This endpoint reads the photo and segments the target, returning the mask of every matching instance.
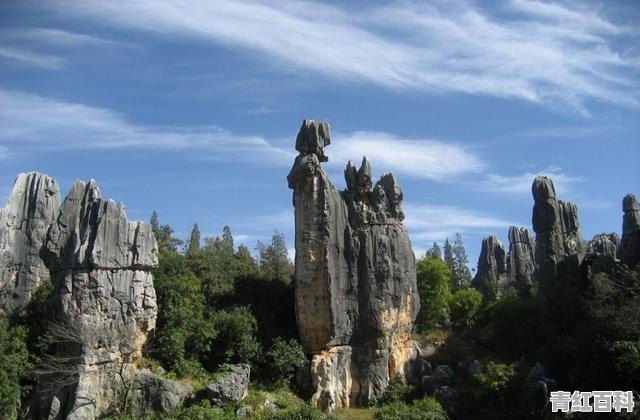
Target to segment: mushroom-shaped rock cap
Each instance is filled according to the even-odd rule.
[[[626,195],[623,199],[623,203],[622,204],[623,208],[623,212],[631,212],[640,211],[640,204],[637,200],[633,193],[631,193]]]
[[[305,155],[312,154],[316,154],[321,162],[325,162],[329,159],[324,154],[323,148],[330,144],[330,127],[328,123],[314,120],[309,120],[305,119],[303,122],[296,139],[296,150]]]
[[[535,201],[543,201],[549,199],[555,199],[556,195],[554,186],[553,181],[549,178],[545,176],[537,176],[534,180],[532,187],[532,191],[533,195]]]

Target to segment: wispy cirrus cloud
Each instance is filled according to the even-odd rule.
[[[123,45],[118,42],[90,35],[53,28],[27,27],[13,27],[0,30],[0,39],[4,42],[25,42],[23,41],[55,46],[66,47],[105,46],[110,46]]]
[[[270,165],[291,166],[296,154],[292,146],[295,136],[291,136],[291,148],[284,148],[277,145],[284,142],[270,140],[260,136],[238,135],[217,126],[194,127],[148,126],[133,123],[117,112],[108,109],[61,101],[27,93],[0,88],[0,104],[11,104],[0,108],[0,143],[8,150],[36,144],[40,149],[76,149],[80,150],[142,148],[182,152],[196,158],[227,159],[231,158]],[[336,133],[329,153],[331,157],[330,163],[343,167],[350,158],[357,164],[365,154],[374,162],[376,169],[393,172],[412,177],[445,182],[461,175],[480,172],[485,166],[481,159],[453,143],[426,139],[405,139],[388,133],[359,131],[352,133]]]
[[[64,68],[66,63],[66,59],[60,56],[36,52],[21,48],[2,46],[0,46],[0,60],[8,60],[20,64],[39,67],[51,70],[60,70]]]
[[[80,150],[142,148],[149,150],[162,150],[191,153],[199,158],[226,159],[236,157],[244,161],[259,161],[266,164],[276,164],[280,165],[291,162],[296,154],[273,146],[261,136],[240,136],[217,126],[187,127],[147,126],[133,123],[118,113],[108,109],[61,101],[17,91],[0,89],[0,104],[7,104],[0,107],[0,141],[5,148],[19,148],[30,145],[36,145],[41,149],[61,150],[75,149]]]
[[[531,194],[531,190],[532,184],[536,176],[548,176],[553,180],[556,191],[560,196],[570,193],[574,184],[581,181],[580,177],[569,175],[563,172],[562,168],[556,167],[550,167],[535,173],[529,172],[518,175],[508,176],[493,174],[489,174],[481,181],[474,184],[474,188],[488,192],[502,194],[516,194],[520,195]]]
[[[394,90],[445,91],[519,99],[531,102],[571,108],[585,114],[589,113],[584,101],[593,99],[634,107],[640,105],[640,92],[637,80],[640,64],[637,52],[619,47],[617,41],[622,37],[638,41],[637,29],[621,26],[610,20],[595,8],[577,4],[512,0],[493,10],[481,9],[472,3],[400,2],[384,6],[362,6],[355,12],[346,6],[336,6],[313,1],[272,2],[221,0],[214,2],[199,0],[190,2],[188,7],[176,0],[145,0],[78,3],[61,0],[51,3],[78,16],[129,29],[147,31],[159,36],[181,36],[255,52],[278,64],[278,68],[303,69],[337,79],[370,83]]]

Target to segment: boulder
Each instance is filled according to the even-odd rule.
[[[640,204],[633,194],[627,194],[623,200],[623,210],[624,214],[623,218],[622,237],[620,247],[620,258],[623,263],[630,267],[632,267],[640,263]]]
[[[522,295],[526,295],[534,285],[534,278],[535,262],[534,255],[535,243],[528,229],[520,227],[511,226],[508,233],[509,239],[509,252],[507,262],[507,269],[508,273],[507,278],[508,285],[512,286]]]
[[[494,234],[483,239],[477,266],[477,272],[471,284],[471,286],[481,292],[486,300],[494,300],[498,297],[504,289],[507,283],[507,264],[505,251],[503,245]]]
[[[56,222],[50,226],[40,253],[54,283],[50,332],[58,343],[56,359],[68,361],[61,366],[51,366],[51,374],[41,377],[38,393],[42,395],[50,394],[60,399],[62,409],[59,417],[70,419],[93,419],[111,411],[122,392],[123,384],[135,379],[135,361],[139,358],[148,333],[155,328],[157,312],[156,298],[151,269],[157,266],[157,245],[150,224],[128,221],[124,205],[102,198],[97,184],[92,180],[88,182],[76,181],[61,206]]]
[[[250,366],[246,364],[226,365],[223,372],[219,373],[218,377],[207,385],[206,392],[207,397],[213,406],[224,406],[231,403],[236,403],[240,401],[247,395],[250,376]]]
[[[165,378],[146,369],[137,373],[133,387],[132,394],[136,403],[135,408],[137,416],[142,417],[152,410],[166,414],[170,413],[180,406],[193,392],[193,387],[191,383],[172,380]]]
[[[411,328],[419,309],[414,256],[401,209],[402,192],[394,175],[386,174],[373,186],[371,164],[365,157],[358,169],[349,162],[345,168],[346,191],[337,191],[320,164],[328,159],[323,150],[330,142],[329,124],[305,119],[296,140],[296,149],[300,152],[288,176],[289,187],[293,190],[296,232],[295,283],[296,313],[301,340],[305,351],[312,360],[310,367],[313,386],[312,404],[329,410],[356,405],[367,405],[369,401],[381,397],[391,377],[409,375],[418,352],[410,337]]]
[[[49,271],[38,254],[44,242],[49,225],[56,220],[60,204],[59,189],[55,180],[47,175],[33,172],[18,175],[5,207],[0,209],[0,315],[23,310],[29,302],[33,294],[44,281],[49,281]]]
[[[545,376],[544,368],[538,361],[530,371],[525,380],[524,387],[524,396],[527,403],[532,409],[541,410],[545,408],[549,403],[549,396],[551,391],[554,391],[558,388],[555,380]]]

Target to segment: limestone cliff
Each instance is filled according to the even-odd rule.
[[[490,235],[482,240],[481,250],[478,262],[476,275],[472,281],[471,286],[480,291],[484,297],[491,300],[498,297],[507,284],[507,261],[505,251],[503,246],[499,239],[494,235]]]
[[[573,297],[577,288],[579,269],[586,252],[586,244],[580,232],[577,208],[575,204],[558,200],[552,180],[543,176],[537,176],[533,182],[532,191],[535,203],[532,216],[533,228],[536,234],[535,247],[535,278],[539,285],[541,291],[548,301],[559,305]]]
[[[323,150],[330,142],[329,124],[305,119],[297,137],[296,148],[299,152],[288,177],[289,187],[293,189],[296,228],[295,291],[298,327],[305,351],[312,357],[310,368],[314,391],[311,403],[325,409],[363,405],[382,395],[391,377],[407,373],[410,362],[417,355],[417,346],[410,339],[411,328],[419,309],[416,281],[415,260],[407,232],[402,222],[404,216],[401,209],[402,192],[394,176],[386,173],[374,186],[371,179],[371,165],[365,157],[359,170],[349,163],[345,169],[346,191],[337,191],[320,164],[328,160]]]
[[[49,273],[38,254],[44,241],[48,227],[56,219],[60,203],[59,190],[56,181],[47,175],[32,172],[18,175],[6,206],[0,210],[0,315],[25,308],[34,292],[44,281],[48,281]]]
[[[526,294],[534,284],[534,274],[535,262],[534,255],[535,243],[528,229],[511,226],[508,233],[509,241],[509,250],[507,266],[508,274],[508,284],[516,289],[520,294]]]
[[[52,418],[91,419],[107,413],[122,396],[122,386],[130,380],[133,373],[133,362],[139,357],[149,331],[155,328],[157,310],[153,278],[149,270],[158,264],[157,245],[150,224],[128,221],[124,206],[101,198],[98,186],[93,180],[87,183],[77,180],[61,206],[58,218],[49,228],[41,254],[54,284],[54,293],[51,300],[52,308],[53,329],[62,333],[57,350],[57,360],[68,362],[51,367],[52,374],[43,376],[39,398],[44,402],[45,415]]]
[[[622,237],[620,251],[620,258],[623,263],[631,267],[640,263],[640,204],[633,194],[627,194],[623,200],[623,210],[624,214],[623,219]]]

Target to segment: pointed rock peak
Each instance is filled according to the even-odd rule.
[[[534,180],[532,187],[532,191],[533,195],[535,201],[541,201],[549,199],[556,199],[556,194],[553,182],[551,179],[545,176],[537,176]]]
[[[372,186],[372,172],[371,165],[369,161],[366,156],[364,156],[360,167],[358,171],[358,178],[360,187],[366,190],[371,190]]]
[[[532,243],[532,237],[528,229],[524,227],[510,226],[508,234],[509,242],[513,244],[518,243],[523,243],[528,244]]]
[[[386,194],[391,200],[399,203],[403,198],[403,193],[401,188],[395,177],[392,173],[385,173],[380,179],[377,184],[381,186],[384,190]]]
[[[623,212],[627,213],[628,212],[636,212],[640,211],[640,204],[637,200],[634,194],[630,193],[623,198],[622,206],[623,208]]]
[[[324,153],[324,147],[330,144],[330,128],[329,123],[305,119],[303,122],[296,139],[296,150],[300,152],[303,155],[315,154],[321,162],[325,162],[329,159]]]
[[[356,167],[352,165],[351,161],[348,161],[347,165],[344,172],[346,185],[348,190],[356,190],[358,183],[358,176]]]

